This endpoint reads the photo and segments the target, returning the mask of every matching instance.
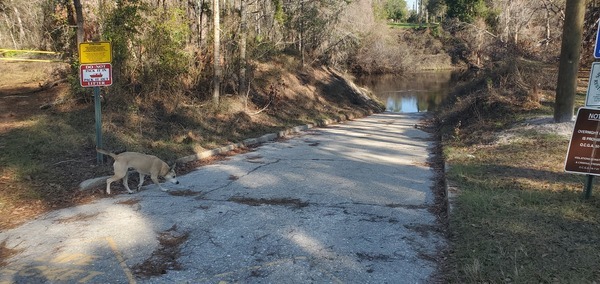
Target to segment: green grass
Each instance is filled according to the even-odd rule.
[[[457,242],[452,256],[457,265],[448,280],[452,282],[487,283],[509,282],[526,283],[589,283],[600,278],[599,265],[597,261],[600,255],[597,245],[600,231],[597,218],[600,214],[598,198],[591,201],[582,201],[577,193],[570,191],[555,192],[502,190],[487,191],[470,188],[459,197],[458,207],[451,223]]]
[[[595,196],[588,200],[582,200],[583,176],[562,173],[562,164],[569,140],[553,135],[535,135],[523,132],[518,139],[508,144],[483,147],[450,147],[446,149],[447,160],[451,165],[447,175],[452,185],[459,189],[450,221],[453,247],[450,258],[451,270],[448,274],[448,281],[458,283],[492,283],[507,282],[530,283],[589,283],[600,278],[600,245],[600,199]]]
[[[449,167],[447,177],[450,185],[458,189],[449,221],[449,230],[452,244],[445,273],[447,281],[451,283],[596,283],[600,277],[600,200],[600,187],[596,186],[591,199],[583,199],[584,176],[564,173],[564,161],[569,141],[567,137],[551,134],[541,134],[532,130],[512,132],[515,136],[503,143],[463,143],[459,141],[446,141],[444,152]],[[516,111],[508,121],[495,121],[503,125],[509,125],[510,119],[522,120],[528,117],[552,114],[552,107],[542,106],[537,110],[524,112]],[[577,94],[576,105],[582,106],[585,94]],[[472,142],[474,137],[466,137]]]
[[[22,126],[0,136],[3,140],[2,145],[3,150],[0,156],[0,162],[3,166],[1,171],[6,175],[11,175],[15,182],[22,182],[41,183],[45,180],[53,181],[62,177],[62,173],[57,176],[56,169],[62,164],[75,162],[70,160],[74,158],[73,154],[93,146],[93,121],[84,118],[86,114],[80,113],[73,113],[72,115],[62,116],[43,115],[35,116],[23,122]],[[37,192],[31,187],[27,187],[20,193],[35,199],[45,194],[42,192]],[[81,161],[86,167],[85,161]]]
[[[411,28],[415,29],[417,28],[436,27],[440,25],[437,23],[420,23],[422,24],[416,23],[389,23],[390,26],[398,28]]]

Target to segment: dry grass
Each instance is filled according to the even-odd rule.
[[[497,137],[515,123],[540,114],[551,115],[552,105],[542,101],[536,108],[527,104],[528,87],[518,84],[500,84],[493,79],[486,79],[479,85],[470,86],[453,107],[447,108],[442,117],[449,124],[441,128],[445,130],[445,157],[449,167],[447,175],[451,190],[458,190],[450,218],[449,231],[452,244],[444,272],[446,281],[452,283],[592,283],[600,278],[600,266],[596,260],[600,257],[600,249],[596,245],[600,240],[600,198],[595,196],[589,200],[582,199],[583,176],[564,173],[563,166],[569,139],[563,136],[538,132],[534,129],[524,130],[511,130],[511,135],[499,142]],[[490,78],[510,79],[511,73],[500,73],[505,75],[485,77]]]

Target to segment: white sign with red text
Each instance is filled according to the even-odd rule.
[[[112,85],[112,67],[110,63],[103,63],[99,64],[84,64],[80,65],[80,82],[82,87],[95,87],[108,86]]]

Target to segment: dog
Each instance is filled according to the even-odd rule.
[[[128,187],[128,169],[132,168],[139,173],[139,183],[137,189],[139,191],[144,181],[146,175],[150,175],[152,181],[163,191],[169,191],[159,184],[158,178],[162,177],[166,180],[174,184],[179,184],[179,182],[176,178],[175,165],[170,166],[156,156],[133,152],[124,152],[119,154],[115,154],[105,150],[97,148],[96,151],[103,154],[110,156],[114,159],[113,167],[114,169],[114,175],[106,180],[106,193],[110,195],[111,191],[110,186],[112,182],[123,179],[123,184],[130,195],[134,192]]]

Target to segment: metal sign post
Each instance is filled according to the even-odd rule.
[[[96,86],[96,87],[93,88],[95,108],[95,120],[96,142],[96,147],[98,148],[102,148],[102,133],[101,110],[101,105],[100,88]],[[103,163],[102,154],[98,152],[96,152],[97,158],[97,164],[101,164]]]
[[[584,189],[584,199],[590,199],[592,191],[594,175],[600,175],[600,135],[600,110],[587,107],[600,108],[600,62],[594,62],[591,69],[585,103],[585,108],[580,108],[577,113],[576,122],[570,142],[565,163],[565,171],[568,172],[586,174],[586,179]],[[595,45],[593,54],[595,59],[600,59],[600,24],[598,24]]]
[[[589,199],[591,196],[593,184],[593,180],[594,176],[589,174],[587,175],[586,176],[586,180],[584,192],[584,199]]]
[[[97,148],[102,148],[101,107],[100,86],[110,86],[112,83],[112,67],[110,63],[103,63],[101,64],[84,64],[80,65],[80,83],[82,87],[93,87],[95,108],[96,139],[96,144]],[[100,164],[103,162],[102,158],[102,154],[97,152],[97,163]]]
[[[102,148],[102,132],[101,109],[101,105],[100,86],[112,86],[112,67],[110,63],[112,60],[112,48],[110,42],[88,42],[79,44],[80,77],[80,83],[82,87],[93,87],[95,112],[96,148]],[[102,154],[97,152],[97,164],[103,164]]]

